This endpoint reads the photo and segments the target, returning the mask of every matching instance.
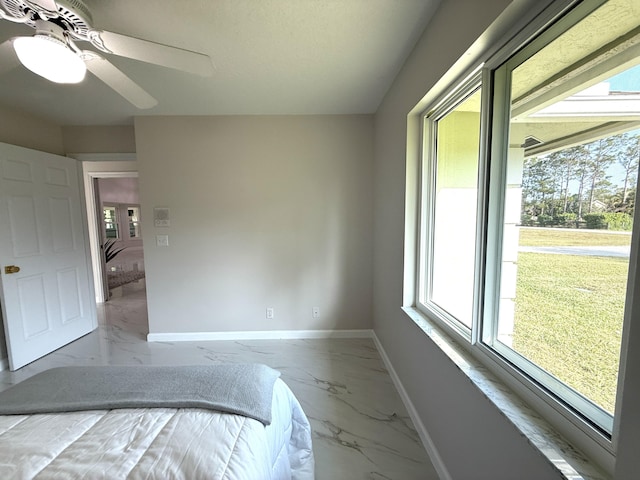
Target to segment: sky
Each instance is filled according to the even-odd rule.
[[[613,91],[636,92],[640,92],[640,64],[610,78],[608,81],[610,84],[610,89]]]

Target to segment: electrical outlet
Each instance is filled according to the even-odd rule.
[[[273,319],[274,317],[274,308],[267,308],[266,311],[266,318],[269,319]]]
[[[320,308],[318,307],[313,307],[312,310],[312,317],[318,319],[316,318],[320,318]]]

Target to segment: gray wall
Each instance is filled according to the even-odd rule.
[[[66,154],[79,153],[130,153],[135,152],[135,132],[133,126],[63,126],[61,130],[62,138]]]
[[[371,329],[373,120],[371,116],[137,117],[135,122],[145,260],[150,333],[350,329]],[[153,206],[170,208],[170,228],[153,228]],[[156,234],[169,234],[169,247],[156,247]],[[265,308],[275,308],[275,319],[265,319]],[[320,306],[320,319],[312,319],[313,306]]]
[[[511,2],[504,0],[458,0],[443,2],[385,98],[375,117],[374,212],[374,329],[453,479],[538,479],[556,478],[551,469],[499,412],[420,329],[401,310],[403,299],[406,158],[407,154],[407,115],[482,33]]]
[[[138,181],[137,177],[127,177],[123,178],[99,178],[98,180],[100,199],[102,203],[126,203],[136,205],[140,203],[139,198],[139,194]]]
[[[28,114],[4,107],[0,106],[0,142],[60,155],[64,155],[64,149],[62,139],[60,126],[54,124],[46,120],[34,117]]]
[[[62,127],[49,121],[0,105],[0,142],[60,155],[66,155],[76,153],[130,153],[135,152],[135,132],[133,126],[66,126]]]

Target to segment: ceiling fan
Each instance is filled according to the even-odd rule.
[[[79,83],[89,71],[135,106],[144,109],[156,106],[158,101],[96,51],[80,49],[75,42],[88,42],[99,51],[204,76],[213,75],[213,65],[209,56],[199,53],[98,29],[92,28],[92,16],[86,5],[80,0],[0,0],[0,19],[27,25],[37,30],[34,35],[11,38],[0,45],[0,70],[7,66],[17,64],[16,58],[27,68],[35,73],[56,83]]]

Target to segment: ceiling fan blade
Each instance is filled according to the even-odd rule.
[[[25,0],[26,4],[34,7],[36,11],[42,11],[51,18],[54,18],[58,16],[58,7],[55,0]]]
[[[150,95],[132,80],[112,64],[102,57],[94,52],[88,51],[82,51],[82,57],[86,64],[88,70],[132,104],[138,108],[143,109],[152,108],[158,104],[157,100]]]
[[[19,61],[15,53],[13,46],[13,39],[10,39],[0,44],[0,75],[5,73],[20,65]]]
[[[203,76],[212,76],[214,67],[210,57],[203,54],[119,34],[111,32],[98,30],[91,30],[88,36],[95,47],[106,52],[125,57],[171,68]]]

